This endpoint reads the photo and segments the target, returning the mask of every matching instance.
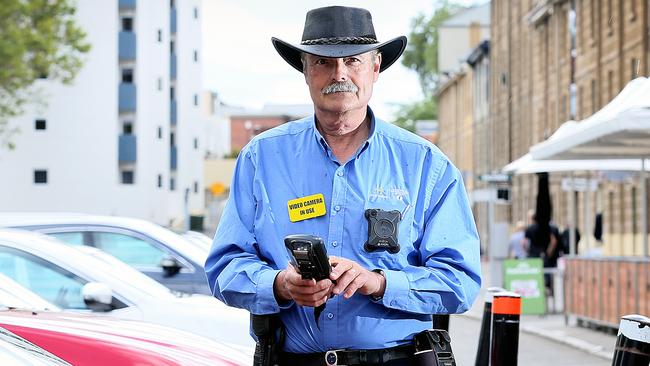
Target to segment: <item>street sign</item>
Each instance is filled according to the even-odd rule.
[[[511,179],[510,175],[506,174],[484,174],[479,176],[479,180],[481,181],[493,183],[509,183]]]
[[[561,182],[561,189],[564,191],[570,191],[587,192],[585,191],[593,192],[597,191],[598,186],[598,182],[597,180],[582,178],[563,178]]]
[[[509,259],[504,261],[504,282],[505,288],[521,295],[522,301],[522,314],[544,314],[546,306],[544,278],[543,277],[543,263],[541,258],[532,258],[530,259],[519,259],[521,260]]]

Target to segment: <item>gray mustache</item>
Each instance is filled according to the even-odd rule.
[[[328,94],[340,92],[349,92],[356,93],[358,92],[358,88],[355,84],[350,81],[343,81],[341,82],[335,82],[323,88],[321,91],[324,94]]]

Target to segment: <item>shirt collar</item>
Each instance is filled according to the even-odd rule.
[[[380,127],[378,125],[373,112],[371,108],[368,105],[367,110],[367,114],[370,118],[370,129],[368,137],[366,141],[362,143],[356,154],[357,159],[367,148],[370,144],[375,138],[376,132]],[[312,129],[315,137],[325,152],[329,154],[330,149],[326,141],[316,126],[316,117],[314,113],[312,116]]]

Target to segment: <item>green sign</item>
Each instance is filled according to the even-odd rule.
[[[522,301],[522,314],[544,314],[546,305],[544,280],[543,275],[543,263],[541,258],[533,258],[531,259],[524,259],[518,260],[512,259],[504,260],[504,283],[507,289],[521,295]]]

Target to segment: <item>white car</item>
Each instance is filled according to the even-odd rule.
[[[254,342],[249,333],[249,314],[246,310],[229,307],[211,296],[174,293],[162,285],[111,256],[94,248],[70,246],[48,236],[23,230],[0,229],[0,272],[62,309],[106,314],[125,319],[141,320],[168,326],[208,337],[237,348],[251,355],[254,350]]]
[[[211,295],[204,270],[204,264],[209,252],[209,246],[200,245],[170,230],[145,220],[123,217],[93,215],[77,213],[17,213],[1,212],[0,217],[0,227],[10,227],[45,233],[71,245],[95,247],[106,252],[171,289],[182,292]],[[198,233],[190,235],[196,238]]]

